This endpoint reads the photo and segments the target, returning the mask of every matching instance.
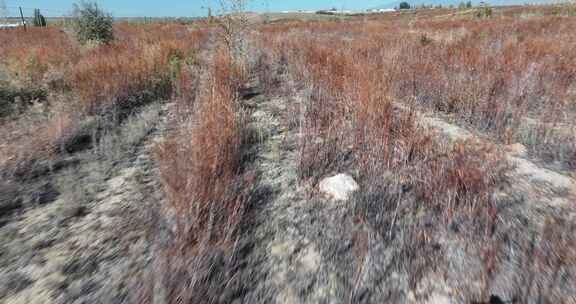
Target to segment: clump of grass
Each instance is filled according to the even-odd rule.
[[[176,100],[194,106],[193,114],[188,111],[177,112],[177,115],[191,115],[186,118],[179,116],[177,130],[156,148],[156,153],[165,192],[167,196],[166,216],[174,222],[173,237],[167,245],[162,247],[158,253],[157,263],[166,262],[158,274],[161,278],[162,286],[168,292],[165,297],[170,301],[178,299],[186,303],[218,298],[216,290],[223,287],[232,275],[241,226],[254,179],[250,174],[244,174],[242,166],[242,141],[246,125],[238,107],[233,65],[227,52],[221,49],[215,55],[210,67],[208,78],[201,85],[194,101]],[[191,280],[185,283],[182,279]]]
[[[234,94],[227,75],[230,71],[226,70],[227,64],[224,54],[220,53],[217,57],[211,73],[209,84],[201,91],[194,116],[195,120],[190,120],[180,127],[177,135],[169,139],[158,148],[158,159],[161,165],[164,181],[171,205],[180,215],[184,216],[194,210],[198,212],[190,219],[182,219],[182,231],[199,231],[193,235],[200,238],[207,222],[211,204],[228,201],[230,186],[234,181],[240,170],[240,134],[241,126],[235,111]],[[187,229],[183,228],[188,225],[195,225]]]
[[[64,32],[55,27],[41,28],[32,27],[25,32],[20,32],[16,35],[10,31],[0,31],[0,51],[3,55],[0,59],[0,65],[7,74],[6,76],[8,81],[17,87],[42,87],[45,75],[51,70],[65,69],[69,64],[73,63],[79,58],[80,54],[79,48],[68,37]]]

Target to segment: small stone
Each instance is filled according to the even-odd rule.
[[[358,190],[359,190],[359,186],[355,180],[350,176],[346,174],[339,174],[322,180],[319,185],[319,191],[331,197],[336,200],[348,200],[350,194]]]
[[[527,150],[525,146],[519,143],[514,143],[516,144],[507,145],[506,148],[506,152],[515,157],[525,157],[527,153]]]
[[[263,118],[267,116],[267,113],[266,112],[261,110],[258,110],[256,111],[252,114],[254,118]]]
[[[300,265],[301,270],[310,273],[316,273],[320,267],[321,261],[321,257],[319,253],[311,246],[309,248],[303,249],[298,258],[298,261]]]
[[[447,296],[439,293],[432,293],[426,302],[428,304],[448,304],[452,303],[451,299]]]

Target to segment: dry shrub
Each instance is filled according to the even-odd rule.
[[[71,42],[65,33],[55,28],[33,29],[14,36],[12,31],[0,31],[1,49],[3,53],[0,65],[7,66],[9,72],[26,74],[9,74],[10,79],[17,80],[16,87],[28,86],[42,87],[49,92],[47,100],[41,100],[45,105],[46,113],[43,117],[31,119],[25,115],[19,115],[14,123],[5,123],[1,134],[3,143],[0,149],[3,155],[2,164],[8,166],[4,172],[13,172],[18,168],[25,169],[32,162],[45,160],[67,149],[62,149],[67,141],[75,141],[79,131],[97,134],[102,128],[119,123],[135,108],[147,102],[170,98],[175,89],[186,85],[188,80],[181,78],[180,70],[191,64],[206,35],[203,31],[190,29],[184,26],[151,24],[143,26],[138,25],[120,24],[118,28],[118,38],[114,43],[82,50]],[[61,84],[56,87],[51,85],[48,71],[61,75]],[[98,130],[80,130],[85,121],[95,118],[99,123],[92,126]],[[62,120],[68,121],[65,125]]]
[[[452,148],[446,152],[426,160],[417,167],[412,169],[411,175],[418,197],[425,202],[429,202],[441,209],[445,214],[444,218],[449,220],[460,210],[465,210],[469,215],[476,216],[478,211],[485,211],[484,207],[491,205],[491,195],[503,180],[503,175],[507,167],[501,155],[492,147],[476,144],[470,141],[456,142]]]
[[[299,175],[302,180],[306,180],[311,179],[312,184],[318,183],[319,178],[333,170],[337,170],[345,161],[345,147],[347,140],[345,133],[347,129],[344,124],[345,122],[339,114],[340,107],[335,107],[330,97],[323,95],[321,87],[313,87],[309,102],[303,110],[303,119],[300,129],[300,147]]]
[[[564,303],[569,298],[574,296],[573,283],[576,279],[575,275],[576,267],[576,239],[574,235],[576,228],[575,224],[565,220],[548,218],[544,224],[541,238],[529,240],[518,254],[520,255],[519,266],[519,273],[515,276],[515,280],[512,284],[516,289],[513,298],[520,303],[535,303],[534,299],[538,299],[538,303]]]
[[[263,46],[272,45],[276,50],[270,53],[284,53],[290,59],[291,71],[297,82],[320,84],[331,98],[336,98],[334,105],[338,106],[343,74],[353,71],[350,59],[372,77],[388,76],[382,83],[389,88],[384,94],[397,101],[414,103],[420,107],[453,115],[459,122],[489,134],[495,141],[506,144],[521,142],[527,146],[532,154],[550,162],[559,161],[571,169],[571,157],[575,151],[570,137],[563,136],[562,130],[553,131],[549,124],[562,125],[565,133],[572,129],[576,113],[573,106],[576,58],[570,47],[575,41],[569,30],[574,26],[574,19],[548,16],[525,19],[509,18],[496,18],[485,20],[441,19],[420,18],[409,23],[407,30],[403,27],[406,20],[392,14],[364,22],[349,21],[345,22],[289,23],[267,25],[261,29]],[[534,132],[529,136],[525,136],[528,127],[527,118],[535,119],[548,132]],[[280,34],[287,40],[273,39]],[[427,12],[419,12],[418,17],[427,16]]]
[[[126,24],[117,25],[118,42],[110,45],[101,46],[86,53],[70,72],[68,79],[69,86],[78,94],[88,111],[92,111],[96,108],[112,104],[129,102],[131,97],[157,98],[169,98],[171,93],[172,85],[179,80],[179,71],[183,65],[191,64],[206,35],[202,31],[190,30],[188,28],[174,25],[147,25],[137,26]]]
[[[576,61],[572,47],[574,40],[570,30],[574,25],[574,19],[551,17],[546,9],[543,16],[519,19],[508,17],[480,20],[422,18],[408,23],[407,17],[392,15],[371,17],[361,22],[287,22],[262,26],[258,37],[265,54],[262,58],[263,79],[268,88],[274,81],[270,72],[274,67],[288,73],[298,89],[308,92],[300,122],[300,179],[313,182],[335,171],[346,171],[356,174],[363,190],[353,199],[361,220],[380,233],[395,249],[396,266],[409,277],[409,286],[414,289],[427,271],[437,270],[441,273],[452,266],[443,263],[441,255],[457,247],[466,252],[466,260],[474,269],[453,269],[449,271],[479,274],[474,279],[466,278],[457,283],[468,300],[488,300],[493,292],[512,296],[503,298],[526,303],[552,303],[565,301],[573,296],[568,285],[574,281],[573,225],[558,219],[530,244],[515,244],[527,234],[524,226],[517,228],[519,236],[501,235],[502,226],[518,220],[519,213],[507,214],[511,207],[500,203],[499,188],[505,187],[508,165],[497,146],[471,141],[463,141],[447,144],[432,132],[418,125],[413,110],[427,109],[447,114],[460,124],[487,133],[497,143],[523,142],[532,154],[550,162],[559,161],[569,168],[573,168],[576,157],[574,142],[574,80]],[[505,281],[505,285],[495,286],[494,280],[513,276],[517,282]],[[516,261],[513,255],[524,255],[524,261]],[[503,254],[508,245],[514,248],[509,253]],[[510,17],[514,8],[501,14]],[[452,245],[444,246],[447,239]]]
[[[52,69],[53,70],[65,69],[69,63],[73,63],[79,58],[80,54],[79,49],[62,30],[53,27],[43,28],[34,27],[25,32],[0,31],[0,52],[2,56],[0,59],[0,66],[4,67],[8,77],[11,81],[23,86],[40,86],[47,72]]]
[[[460,121],[495,136],[497,140],[507,144],[520,141],[528,146],[534,154],[553,161],[569,162],[569,158],[565,157],[566,143],[560,136],[546,136],[539,134],[529,138],[523,136],[527,127],[526,118],[531,117],[542,123],[554,122],[571,126],[575,113],[569,106],[576,61],[570,46],[574,41],[574,37],[567,35],[568,28],[574,25],[572,19],[547,17],[524,20],[497,19],[454,23],[427,21],[417,22],[415,27],[432,33],[446,31],[446,26],[458,26],[466,29],[468,34],[455,41],[433,41],[425,45],[418,45],[416,37],[405,35],[414,42],[403,46],[399,61],[404,63],[398,70],[399,80],[395,94],[406,100],[413,100],[432,109],[456,115]],[[553,152],[546,148],[550,142],[555,142]]]
[[[144,94],[148,91],[150,95],[162,98],[170,97],[169,75],[166,69],[170,60],[170,56],[183,48],[171,42],[160,42],[152,45],[117,45],[103,46],[91,51],[76,64],[70,73],[68,82],[70,87],[77,93],[82,103],[81,104],[88,113],[92,113],[100,107],[116,103],[127,102],[130,97]]]
[[[344,171],[354,172],[363,190],[355,200],[359,215],[386,239],[397,245],[396,265],[408,276],[409,286],[415,289],[422,277],[440,263],[437,246],[448,225],[456,222],[466,233],[472,243],[490,238],[496,224],[497,207],[491,195],[505,179],[506,162],[493,147],[471,142],[459,142],[447,146],[438,136],[418,125],[414,108],[395,105],[398,76],[402,63],[397,60],[403,49],[388,48],[387,42],[394,46],[413,47],[397,37],[389,38],[376,35],[364,40],[366,33],[358,33],[360,38],[351,38],[355,43],[347,42],[348,34],[358,30],[349,25],[344,29],[331,25],[325,29],[317,27],[289,31],[289,40],[284,33],[279,38],[274,30],[260,32],[268,42],[283,39],[283,43],[267,42],[268,48],[272,48],[270,58],[285,58],[291,77],[308,87],[309,99],[305,101],[300,131],[300,179],[314,184],[321,178],[333,172]],[[418,75],[426,75],[428,65],[418,66]],[[417,70],[410,70],[408,75],[415,75]],[[335,38],[336,33],[344,37]]]
[[[78,116],[70,109],[59,111],[47,118],[39,121],[34,121],[23,131],[20,126],[7,124],[0,134],[0,140],[5,144],[0,147],[0,168],[3,168],[2,175],[6,178],[16,175],[28,176],[34,174],[34,163],[43,161],[53,156],[61,146],[62,140],[70,136],[75,132],[78,126]],[[19,132],[10,132],[14,129],[19,129]]]
[[[221,52],[215,60],[208,85],[201,92],[193,119],[188,120],[179,130],[177,135],[166,141],[158,150],[158,159],[161,165],[163,178],[170,204],[182,218],[182,231],[185,235],[202,236],[208,219],[211,204],[224,204],[231,201],[227,198],[234,193],[229,193],[240,170],[240,123],[236,114],[232,88],[229,82],[226,58]],[[189,245],[196,245],[195,241]],[[191,224],[195,226],[186,227]]]
[[[167,246],[161,248],[156,259],[156,263],[163,263],[157,274],[166,293],[165,299],[170,303],[193,303],[210,301],[218,299],[218,293],[231,278],[239,235],[239,231],[254,178],[247,174],[243,174],[241,159],[242,134],[245,122],[238,112],[237,96],[231,61],[227,53],[221,50],[216,53],[210,68],[208,79],[201,85],[197,100],[186,102],[195,105],[195,113],[187,119],[177,119],[181,124],[175,134],[157,147],[156,154],[168,203],[165,214],[173,224],[173,237]],[[149,299],[155,295],[149,294]]]

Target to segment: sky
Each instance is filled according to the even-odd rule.
[[[218,0],[150,0],[145,1],[137,0],[97,0],[96,2],[103,8],[117,17],[130,16],[196,16],[207,15],[207,10],[202,7],[211,7],[216,14],[219,6]],[[381,5],[382,3],[391,0],[249,0],[249,10],[264,12],[269,11],[298,10],[296,9],[308,10],[325,9],[333,7],[349,9],[354,9],[369,8]],[[16,7],[21,6],[25,8],[25,15],[27,10],[38,8],[45,11],[45,15],[60,15],[71,11],[73,3],[78,2],[74,0],[3,0],[10,9],[10,15],[14,15],[18,12]]]
[[[157,17],[185,17],[206,15],[207,11],[204,7],[212,7],[214,13],[217,13],[218,0],[149,0],[145,1],[139,0],[96,0],[99,5],[116,17],[136,17],[140,16]],[[261,12],[271,11],[328,9],[334,7],[347,10],[360,10],[378,7],[393,7],[401,0],[249,0],[249,10]],[[24,7],[24,15],[31,15],[33,8],[39,8],[45,16],[59,16],[69,14],[76,0],[0,0],[5,2],[11,16],[17,15],[19,6]],[[458,3],[458,0],[419,0],[411,1],[407,2],[435,4],[440,3]],[[510,2],[525,3],[521,0],[504,0]]]

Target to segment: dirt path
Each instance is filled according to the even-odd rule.
[[[149,148],[156,138],[165,132],[167,104],[156,103],[145,107],[135,116],[125,121],[116,132],[108,134],[97,148],[74,156],[77,160],[76,165],[61,170],[43,178],[55,194],[54,200],[22,210],[12,215],[0,230],[0,303],[123,303],[128,301],[129,293],[133,280],[137,280],[150,260],[148,233],[151,223],[151,213],[162,199],[159,182]]]
[[[239,297],[242,303],[313,303],[334,297],[338,292],[336,278],[329,276],[329,267],[323,255],[323,246],[318,235],[334,226],[321,216],[322,209],[329,209],[335,206],[311,201],[306,197],[304,189],[299,187],[297,179],[297,150],[298,130],[289,126],[285,117],[289,103],[298,103],[301,96],[294,97],[257,95],[244,103],[252,111],[250,127],[256,129],[261,139],[256,148],[256,157],[253,165],[259,176],[259,182],[256,188],[257,197],[249,217],[254,217],[255,230],[252,235],[245,235],[253,247],[245,259],[247,264],[238,277],[238,282],[250,284],[241,288],[249,291]]]
[[[406,277],[399,278],[394,271],[394,256],[397,246],[392,246],[378,234],[369,229],[367,225],[355,221],[355,199],[345,202],[328,199],[306,186],[299,184],[297,168],[299,161],[299,130],[295,122],[294,109],[300,107],[310,96],[304,90],[296,94],[267,96],[259,95],[246,102],[248,108],[252,109],[252,126],[258,129],[262,139],[257,149],[254,167],[260,175],[257,191],[257,199],[248,218],[254,218],[254,231],[244,235],[251,249],[244,258],[243,267],[232,286],[243,286],[230,293],[237,295],[222,301],[226,303],[238,300],[243,303],[380,303],[390,301],[407,301],[407,295],[401,291],[407,289]]]

